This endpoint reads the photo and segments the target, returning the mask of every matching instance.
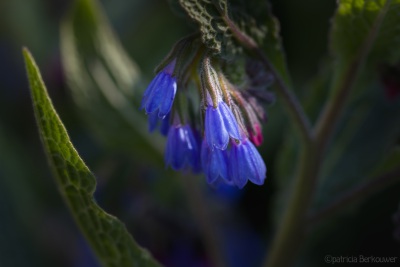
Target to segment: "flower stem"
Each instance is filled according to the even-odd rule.
[[[295,258],[306,234],[307,213],[312,200],[319,169],[319,160],[316,156],[315,150],[311,147],[305,150],[300,156],[300,163],[297,170],[298,175],[294,181],[293,187],[293,191],[290,195],[289,204],[285,211],[276,235],[271,245],[266,259],[263,266],[270,267],[277,267],[290,266]]]
[[[316,124],[315,131],[318,147],[318,151],[322,157],[325,151],[326,147],[330,140],[346,106],[346,103],[355,84],[358,76],[365,64],[367,58],[376,38],[385,16],[390,6],[391,0],[388,0],[377,17],[358,54],[346,70],[339,74],[339,77],[343,77],[334,85],[336,85],[333,89],[334,95],[330,98]]]
[[[334,85],[338,85],[338,89],[334,90],[335,94],[328,102],[324,111],[320,117],[314,132],[306,115],[298,100],[293,93],[288,87],[270,62],[267,57],[254,40],[239,29],[227,15],[226,12],[220,12],[222,17],[233,34],[240,44],[256,55],[261,61],[266,69],[269,70],[274,77],[277,84],[278,93],[284,102],[290,115],[300,131],[303,143],[297,174],[293,181],[292,192],[286,209],[282,218],[282,222],[272,243],[264,265],[266,267],[286,267],[292,264],[307,234],[308,213],[313,199],[320,166],[323,161],[323,157],[326,147],[339,120],[351,91],[371,49],[391,1],[389,0],[377,18],[359,53],[347,69],[342,70],[341,79]]]
[[[302,138],[305,144],[311,143],[314,138],[311,125],[309,120],[304,111],[297,98],[285,83],[283,79],[275,69],[266,56],[264,52],[260,49],[258,45],[251,37],[247,35],[239,29],[235,23],[225,14],[222,14],[223,18],[229,28],[237,40],[241,44],[246,48],[255,54],[262,63],[267,70],[271,73],[274,78],[276,82],[278,93],[285,103],[288,112],[299,129]]]
[[[260,49],[255,41],[244,33],[225,15],[222,16],[235,37],[243,46],[254,53],[261,61],[266,69],[271,72],[277,84],[278,93],[283,100],[289,113],[299,130],[303,143],[303,150],[300,156],[300,162],[297,173],[299,175],[294,179],[293,190],[288,206],[283,216],[282,222],[273,241],[269,252],[265,261],[264,266],[271,267],[280,267],[289,266],[293,261],[305,237],[307,213],[314,194],[314,190],[318,175],[319,167],[319,159],[316,155],[315,139],[310,122],[298,100],[291,90],[287,86],[282,78],[269,61],[264,52]]]

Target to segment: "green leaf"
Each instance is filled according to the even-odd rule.
[[[355,0],[341,0],[333,21],[332,36],[332,50],[338,62],[335,66],[333,83],[335,88],[346,88],[342,86],[347,81],[349,86],[355,87],[356,91],[352,94],[349,100],[349,107],[344,114],[345,120],[341,121],[338,128],[321,171],[321,179],[318,193],[316,197],[316,206],[327,204],[329,200],[340,194],[348,188],[364,182],[371,177],[377,167],[386,157],[400,135],[400,130],[398,122],[400,118],[400,110],[398,105],[391,103],[384,94],[384,89],[377,71],[380,64],[391,64],[400,61],[400,52],[397,48],[400,44],[400,0],[379,1]],[[355,84],[355,78],[359,74],[362,74]]]
[[[359,57],[368,55],[367,66],[376,68],[375,64],[382,63],[394,64],[400,60],[400,51],[398,48],[400,45],[400,0],[341,0],[334,18],[331,36],[331,48],[340,65],[338,66],[346,66],[357,61],[364,61],[365,59]],[[368,53],[363,55],[364,51]]]
[[[139,247],[130,235],[124,225],[116,218],[108,214],[97,205],[93,199],[93,195],[96,185],[96,179],[85,164],[73,146],[69,138],[65,128],[55,110],[49,97],[38,68],[31,55],[25,48],[23,52],[30,85],[34,111],[38,126],[40,135],[50,164],[61,194],[68,206],[76,222],[85,236],[103,266],[147,266],[149,267],[160,266],[151,256],[147,251]]]
[[[315,205],[320,207],[326,205],[337,196],[341,195],[348,189],[366,182],[370,179],[391,169],[399,166],[400,161],[395,149],[397,140],[400,136],[400,107],[399,102],[390,102],[384,93],[382,86],[375,81],[366,88],[364,88],[364,94],[358,98],[352,101],[350,106],[343,117],[347,118],[339,124],[337,136],[333,141],[325,161],[321,169],[320,182],[316,198]]]
[[[388,151],[387,155],[381,160],[381,162],[372,173],[371,176],[377,177],[397,168],[400,167],[400,145],[397,145]]]
[[[376,79],[381,79],[380,74],[381,70],[400,61],[400,53],[397,48],[400,44],[400,17],[399,13],[400,5],[400,0],[381,0],[377,1],[371,0],[343,0],[339,2],[337,10],[333,20],[333,24],[331,32],[331,48],[335,61],[335,66],[333,74],[331,96],[337,100],[346,99],[347,92],[351,91],[350,98],[363,93],[363,89]],[[354,90],[349,90],[354,86]]]
[[[208,1],[204,0],[179,0],[180,4],[190,17],[199,24],[199,28],[202,35],[202,40],[205,45],[215,53],[225,58],[229,59],[243,51],[242,47],[238,44],[226,23],[226,18],[232,20],[244,33],[252,38],[265,52],[269,60],[276,70],[287,84],[291,84],[290,77],[287,69],[286,60],[282,46],[282,42],[279,34],[280,28],[278,20],[273,15],[268,1],[247,1],[235,0],[231,1],[221,0]]]
[[[68,83],[75,101],[81,109],[94,133],[107,145],[116,148],[130,151],[137,150],[144,151],[140,156],[155,160],[155,155],[163,155],[160,152],[162,141],[158,135],[150,136],[147,130],[147,124],[144,114],[138,110],[140,96],[134,93],[140,87],[144,87],[139,80],[140,74],[137,66],[129,57],[116,37],[96,0],[76,0],[70,12],[64,20],[61,29],[61,45],[62,61]],[[134,157],[140,155],[133,153]]]
[[[214,4],[212,1],[202,0],[179,0],[179,2],[190,18],[197,22],[201,33],[202,41],[214,54],[219,54],[224,57],[231,57],[231,55],[237,53],[240,47],[234,44],[234,40],[220,13],[220,10]]]

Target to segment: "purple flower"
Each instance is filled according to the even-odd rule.
[[[170,113],[167,114],[165,118],[159,118],[157,112],[153,112],[153,113],[148,114],[148,120],[149,128],[149,132],[153,132],[158,126],[159,122],[161,121],[160,133],[165,136],[167,136],[170,126]]]
[[[222,150],[226,150],[230,137],[241,140],[239,132],[238,124],[232,112],[224,101],[220,101],[215,109],[210,102],[206,109],[205,120],[205,135],[209,146],[213,151],[214,147]]]
[[[174,60],[166,66],[163,70],[159,72],[149,85],[145,92],[142,100],[141,107],[145,109],[146,113],[152,113],[158,111],[158,117],[163,118],[170,112],[175,96],[177,88],[177,84],[176,77],[172,76],[175,65],[175,60]]]
[[[232,142],[229,159],[229,175],[232,180],[234,184],[240,188],[243,188],[246,183],[249,180],[255,184],[259,185],[263,184],[266,177],[267,170],[264,162],[261,156],[258,152],[254,145],[245,137],[242,142],[238,144],[236,142]]]
[[[207,181],[209,184],[213,184],[217,183],[222,182],[230,184],[228,173],[228,159],[226,150],[221,150],[217,149],[211,150],[208,145],[206,140],[204,139],[202,143],[201,152],[201,161],[203,170],[206,176]]]
[[[168,132],[166,149],[165,156],[165,161],[167,166],[169,165],[175,170],[191,168],[195,172],[200,172],[200,146],[197,138],[192,129],[189,125],[172,125]]]

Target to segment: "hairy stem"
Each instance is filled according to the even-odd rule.
[[[220,12],[227,25],[242,46],[253,52],[261,61],[266,69],[269,70],[274,77],[277,84],[278,93],[283,100],[293,120],[299,128],[303,143],[302,151],[298,168],[297,175],[294,179],[292,191],[287,207],[283,215],[282,222],[272,243],[265,262],[263,266],[270,267],[286,267],[292,265],[301,246],[307,234],[308,214],[311,203],[314,196],[316,183],[318,178],[319,168],[323,161],[323,155],[326,147],[339,120],[356,79],[362,68],[371,49],[391,1],[389,0],[386,5],[378,16],[374,25],[358,55],[349,67],[342,74],[342,78],[338,84],[338,89],[333,91],[337,92],[329,101],[317,124],[315,138],[314,132],[306,115],[298,100],[290,90],[279,74],[274,68],[263,51],[258,46],[254,40],[241,31],[227,15],[226,12]]]
[[[341,116],[345,109],[347,101],[353,88],[359,74],[363,67],[376,38],[385,16],[389,8],[391,0],[388,0],[376,19],[374,24],[358,54],[345,72],[340,76],[344,77],[337,83],[337,87],[333,89],[334,95],[329,98],[328,102],[325,106],[324,110],[319,118],[315,128],[316,138],[318,146],[318,151],[321,157],[324,153],[327,145],[332,136],[337,125],[340,120]]]
[[[282,78],[270,62],[264,53],[253,39],[241,31],[229,17],[224,13],[223,18],[235,37],[243,46],[254,53],[262,63],[267,70],[272,74],[275,80],[277,85],[278,93],[285,103],[288,111],[293,120],[299,129],[302,138],[305,144],[309,144],[314,139],[312,129],[310,122],[298,100],[291,90],[290,91],[288,87],[285,83]]]
[[[355,203],[360,200],[379,192],[384,189],[400,180],[400,167],[399,167],[384,174],[371,179],[371,180],[364,184],[355,187],[339,197],[334,201],[326,207],[311,216],[308,221],[308,225],[314,226],[316,224],[333,215],[338,211]]]
[[[286,210],[283,215],[282,222],[272,243],[271,249],[268,253],[264,266],[273,267],[280,267],[289,266],[294,260],[304,238],[306,233],[306,222],[308,210],[314,194],[318,174],[319,160],[316,156],[316,153],[314,136],[310,122],[298,100],[293,93],[288,87],[255,41],[244,33],[224,14],[224,20],[238,41],[246,48],[254,53],[261,61],[266,69],[271,72],[277,84],[278,93],[283,100],[289,113],[299,130],[303,143],[303,151],[300,156],[300,163],[298,166],[298,176],[294,179],[293,190]]]
[[[266,259],[263,266],[270,267],[277,267],[290,266],[293,262],[304,239],[306,234],[307,213],[314,194],[319,165],[318,158],[315,157],[315,150],[311,148],[305,150],[300,156],[300,163],[297,171],[298,175],[294,181],[293,187],[293,191],[289,200],[288,205],[282,219],[276,235],[272,243]]]

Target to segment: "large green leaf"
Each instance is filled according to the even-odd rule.
[[[354,86],[356,90],[352,95],[332,141],[327,149],[327,153],[324,163],[321,168],[320,177],[314,208],[320,208],[353,187],[363,183],[385,171],[391,169],[379,167],[389,165],[394,168],[398,162],[391,157],[396,141],[400,135],[400,109],[397,101],[389,100],[384,93],[384,87],[380,80],[378,66],[383,63],[389,64],[399,61],[400,55],[398,50],[400,39],[400,10],[399,1],[391,1],[384,9],[385,1],[350,1],[344,0],[339,2],[339,6],[333,21],[333,27],[331,35],[331,48],[337,63],[321,73],[309,88],[306,110],[315,118],[329,89],[332,72],[334,85],[339,82],[354,64],[360,64],[361,75]],[[295,167],[290,165],[294,156],[298,154],[299,144],[291,136],[286,139],[278,158],[277,173],[280,178],[278,184],[282,191],[277,203],[281,204],[291,189],[288,185],[295,172]],[[360,59],[360,52],[366,46],[370,46],[364,59]],[[280,209],[276,208],[278,217]]]
[[[333,89],[332,93],[336,93],[339,88],[349,80],[354,80],[353,77],[359,76],[358,83],[363,83],[368,84],[371,80],[376,79],[378,73],[378,68],[383,65],[392,65],[400,62],[400,51],[398,48],[400,45],[400,0],[339,0],[337,11],[333,19],[331,34],[331,48],[336,64],[333,76]],[[358,87],[354,92],[359,92],[362,87]]]
[[[393,64],[400,61],[400,9],[400,0],[341,0],[338,4],[338,8],[333,21],[331,37],[331,47],[335,57],[336,63],[334,70],[333,88],[342,88],[346,82],[353,80],[352,86],[356,89],[350,98],[349,105],[343,116],[344,120],[340,121],[333,141],[328,149],[328,154],[321,170],[321,181],[316,203],[320,205],[341,194],[345,189],[367,180],[382,161],[386,159],[400,134],[400,111],[398,103],[394,102],[384,95],[384,89],[378,68],[381,64]]]
[[[150,266],[148,267],[160,266],[151,256],[147,251],[139,247],[130,235],[124,225],[116,218],[108,214],[97,205],[93,199],[93,195],[96,185],[96,179],[85,164],[73,146],[63,125],[51,102],[37,66],[29,52],[25,48],[23,52],[30,85],[34,111],[38,126],[40,135],[50,164],[61,194],[68,206],[76,222],[85,236],[103,266]]]
[[[141,157],[146,156],[150,159],[155,159],[154,155],[161,155],[153,151],[161,149],[161,140],[158,135],[149,136],[145,117],[138,109],[140,96],[133,93],[142,85],[139,80],[140,76],[138,68],[125,51],[114,33],[96,0],[76,0],[62,24],[61,31],[61,43],[62,61],[68,83],[75,101],[81,109],[86,118],[88,123],[93,129],[96,135],[108,145],[129,151],[138,150],[142,151]]]
[[[400,51],[398,48],[400,45],[400,0],[340,0],[337,11],[333,21],[332,36],[331,42],[333,53],[342,61],[351,62],[357,58],[364,47],[370,46],[371,50],[369,56],[370,61],[374,62],[381,61],[379,62],[396,63],[400,58]]]
[[[364,88],[365,92],[363,96],[353,101],[345,115],[346,120],[344,120],[339,124],[337,136],[333,141],[325,161],[321,169],[321,178],[315,204],[320,207],[327,204],[336,197],[341,195],[352,187],[366,182],[371,178],[391,169],[399,166],[399,162],[393,153],[397,141],[400,136],[400,106],[398,101],[393,103],[388,100],[384,94],[382,86],[376,82],[371,84],[368,88]]]

